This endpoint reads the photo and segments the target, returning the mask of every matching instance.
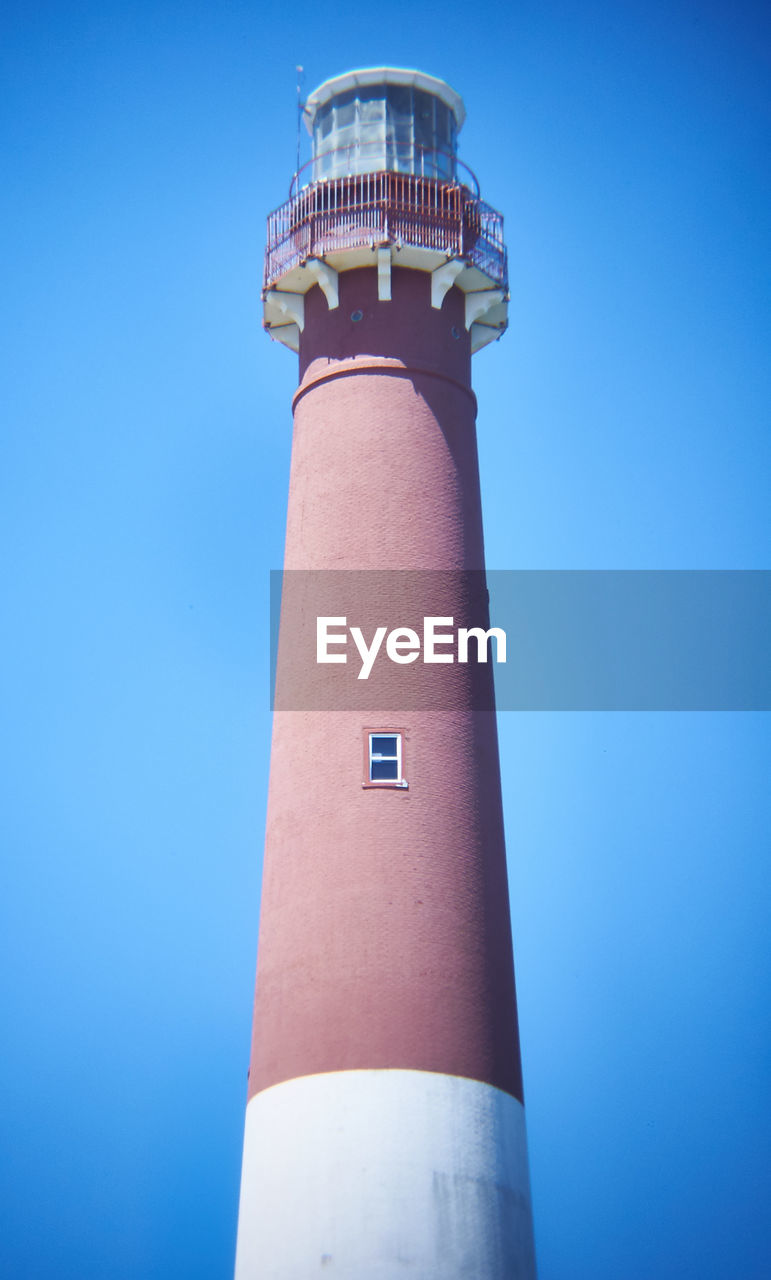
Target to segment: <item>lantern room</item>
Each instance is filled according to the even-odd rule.
[[[305,295],[318,284],[331,311],[339,307],[339,274],[368,266],[377,269],[377,302],[390,302],[392,268],[430,273],[431,309],[441,309],[446,293],[454,287],[464,294],[464,323],[471,336],[471,352],[498,338],[506,328],[508,289],[502,216],[481,199],[476,178],[457,156],[457,138],[466,116],[461,96],[442,80],[417,70],[384,67],[354,70],[326,81],[310,94],[302,111],[312,140],[312,159],[293,176],[288,200],[269,215],[263,293],[265,327],[275,339],[298,352],[305,323]]]
[[[445,181],[456,180],[457,137],[466,115],[461,97],[442,80],[418,71],[393,68],[374,68],[350,72],[326,81],[308,97],[303,116],[312,138],[312,181],[386,170]]]

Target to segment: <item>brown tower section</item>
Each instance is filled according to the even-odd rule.
[[[462,708],[418,713],[278,712],[274,727],[250,1093],[298,1075],[361,1068],[408,1068],[471,1077],[522,1096],[514,990],[495,715]],[[309,291],[300,356],[302,379],[297,393],[285,564],[287,569],[482,569],[483,544],[468,333],[463,324],[464,297],[451,288],[440,310],[431,310],[429,275],[415,270],[394,270],[391,301],[378,301],[376,271],[361,268],[340,276],[338,308],[330,313],[320,287]],[[380,790],[362,787],[362,738],[365,731],[396,724],[403,733],[408,788]]]

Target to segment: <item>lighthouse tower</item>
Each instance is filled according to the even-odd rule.
[[[293,182],[289,199],[269,217],[264,289],[265,326],[270,336],[299,353],[284,578],[304,583],[296,608],[285,584],[280,634],[254,1016],[236,1262],[236,1280],[304,1280],[323,1273],[345,1280],[533,1280],[535,1273],[495,716],[488,664],[461,670],[440,630],[468,609],[469,583],[483,580],[484,557],[470,356],[506,328],[507,278],[501,216],[481,200],[476,181],[457,159],[457,137],[465,116],[462,100],[446,83],[419,71],[379,67],[351,72],[321,84],[304,105],[313,161]],[[368,644],[376,620],[396,628],[421,610],[415,584],[440,582],[441,606],[426,598],[429,632],[400,634],[379,697],[356,676],[361,662],[345,626],[362,621],[331,605],[320,625],[312,601],[323,597],[323,584],[380,583],[374,597],[386,613],[400,599],[408,615],[364,618]],[[352,678],[358,697],[317,704],[291,692],[302,630],[324,643],[313,651],[315,672],[325,679]]]

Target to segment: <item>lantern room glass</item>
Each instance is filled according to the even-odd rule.
[[[313,128],[313,180],[387,170],[446,180],[455,180],[457,129],[453,111],[439,97],[410,85],[380,84],[353,88],[333,97],[316,112]]]

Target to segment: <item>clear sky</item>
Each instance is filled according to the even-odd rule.
[[[226,1280],[233,1264],[270,730],[268,678],[268,571],[281,565],[296,358],[261,334],[259,298],[265,215],[285,198],[295,159],[295,63],[304,63],[306,88],[356,65],[414,65],[450,81],[467,102],[460,152],[507,223],[512,297],[509,334],[474,358],[488,561],[493,568],[769,568],[769,18],[766,6],[691,0],[532,0],[503,4],[305,4],[8,0],[2,13],[2,401],[0,505],[3,557],[0,937],[3,1008],[0,1273],[16,1280]],[[540,1280],[764,1280],[769,1274],[769,718],[763,714],[508,713],[501,716],[503,773]]]

